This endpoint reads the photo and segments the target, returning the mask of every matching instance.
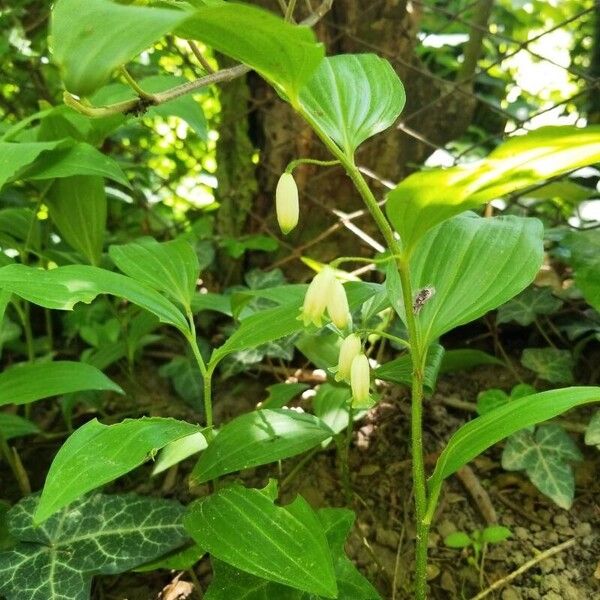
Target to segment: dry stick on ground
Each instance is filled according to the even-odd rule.
[[[496,524],[498,520],[496,512],[487,492],[472,469],[467,464],[456,472],[456,476],[461,482],[474,501],[481,514],[488,525]]]
[[[505,577],[497,581],[485,590],[475,596],[470,600],[481,600],[486,597],[491,593],[501,588],[544,560],[574,545],[578,539],[573,538],[569,540],[542,552]]]

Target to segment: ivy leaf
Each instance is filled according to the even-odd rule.
[[[353,525],[354,514],[346,509],[319,509],[317,515],[323,526],[333,557],[335,574],[338,586],[339,598],[357,600],[380,600],[379,594],[359,572],[345,554],[344,543]],[[205,595],[205,600],[231,600],[232,598],[248,600],[262,600],[274,598],[289,600],[320,600],[324,596],[319,596],[260,578],[235,568],[221,561],[213,559],[213,580]]]
[[[504,469],[511,471],[524,470],[533,484],[544,494],[551,498],[561,508],[567,509],[571,506],[574,495],[574,475],[570,462],[582,460],[582,456],[573,440],[559,425],[554,424],[540,425],[534,433],[524,430],[516,433],[509,438],[502,455],[502,465]]]
[[[496,319],[497,324],[511,322],[515,322],[526,327],[536,320],[537,315],[547,315],[555,313],[562,305],[562,301],[554,296],[549,288],[545,287],[543,288],[529,287],[520,294],[499,308]]]
[[[571,353],[567,350],[562,350],[554,348],[528,348],[523,351],[520,364],[533,371],[541,378],[552,383],[563,384],[568,384],[573,382],[573,370],[574,362]]]
[[[26,497],[11,509],[7,516],[9,533],[16,542],[15,546],[0,553],[0,594],[8,600],[86,600],[90,597],[91,580],[94,575],[120,573],[156,558],[182,545],[189,539],[181,523],[184,507],[176,501],[140,497],[133,495],[95,495],[78,501],[51,517],[41,526],[34,525],[33,516],[38,504],[38,495]]]
[[[160,376],[170,379],[174,388],[178,395],[194,408],[199,411],[203,411],[202,401],[204,395],[203,388],[203,379],[197,364],[189,356],[175,356],[172,360],[160,367],[158,372]]]

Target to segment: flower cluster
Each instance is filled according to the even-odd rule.
[[[343,330],[351,324],[351,317],[347,297],[342,283],[336,277],[335,272],[331,267],[327,266],[315,276],[310,284],[305,297],[302,309],[301,318],[306,326],[311,323],[318,327],[322,326],[323,317],[326,311],[334,325]]]

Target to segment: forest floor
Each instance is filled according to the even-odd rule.
[[[576,466],[576,497],[571,511],[562,510],[540,494],[522,474],[504,472],[500,465],[500,450],[497,446],[469,465],[468,469],[451,478],[445,486],[430,538],[430,597],[437,599],[470,599],[497,580],[507,576],[540,553],[572,539],[572,545],[533,566],[502,589],[486,597],[504,600],[589,600],[600,597],[600,455],[595,448],[585,447],[581,435],[575,434],[586,459]],[[409,455],[409,400],[403,388],[391,387],[384,393],[383,400],[356,426],[350,458],[351,483],[354,496],[350,507],[357,513],[356,525],[346,544],[349,555],[386,600],[407,600],[412,598],[409,585],[412,571],[414,532],[412,523],[411,466]],[[425,427],[426,458],[430,469],[444,443],[459,426],[474,415],[469,410],[479,391],[492,387],[508,389],[515,383],[511,374],[498,367],[482,367],[441,378],[434,396],[426,403]],[[270,477],[278,477],[284,504],[300,492],[314,507],[337,507],[347,505],[338,456],[333,446],[300,464],[302,457],[284,461],[282,474],[271,466],[250,469],[237,476],[247,485],[263,486]],[[106,411],[121,418],[142,413],[195,420],[193,411],[169,392],[168,385],[148,364],[135,387],[135,405],[124,407],[120,397]],[[112,489],[177,498],[187,503],[208,490],[200,488],[189,491],[185,478],[194,463],[193,457],[166,475],[151,479],[148,465],[120,480]],[[97,578],[94,584],[93,600],[153,600],[176,574],[156,572]],[[442,538],[454,531],[472,532],[495,521],[513,531],[513,538],[489,548],[482,571],[468,564],[465,551],[446,548]],[[246,378],[217,383],[216,419],[219,423],[253,408],[264,397],[264,380]],[[40,439],[18,444],[34,490],[41,488],[49,462],[60,442]],[[19,497],[3,464],[0,470],[4,498],[15,500]],[[60,413],[56,405],[40,408],[40,417],[50,425],[60,423]],[[204,558],[194,570],[204,590],[210,581],[210,563]],[[568,418],[586,424],[590,413],[584,410],[570,414]]]

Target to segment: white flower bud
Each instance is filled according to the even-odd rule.
[[[276,189],[276,210],[279,226],[283,234],[287,234],[295,228],[298,223],[299,217],[299,208],[298,189],[295,181],[291,173],[284,172],[279,179]]]
[[[364,353],[359,353],[353,360],[351,366],[351,387],[353,400],[352,401],[352,406],[358,408],[367,408],[371,405],[369,390],[370,392],[370,368],[368,359]]]
[[[351,318],[347,296],[343,284],[334,277],[331,283],[330,288],[329,296],[327,304],[327,310],[332,321],[339,329],[344,329],[349,325]]]
[[[349,381],[351,373],[351,366],[354,358],[360,354],[362,349],[360,337],[356,334],[351,334],[344,339],[340,347],[338,362],[337,372],[335,376],[336,381]]]
[[[306,293],[302,309],[301,316],[305,326],[312,323],[319,328],[322,324],[322,319],[328,304],[328,300],[331,293],[331,286],[335,279],[334,270],[327,266],[323,270],[316,275],[311,282]]]

